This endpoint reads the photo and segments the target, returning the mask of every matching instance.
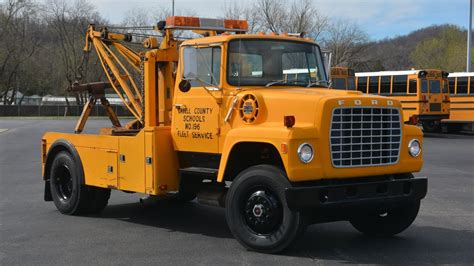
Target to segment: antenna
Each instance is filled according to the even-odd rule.
[[[175,9],[175,0],[172,0],[172,16],[176,15],[175,14],[175,11],[174,13]]]

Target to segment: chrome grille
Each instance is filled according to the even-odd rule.
[[[401,122],[400,111],[395,108],[373,107],[338,107],[333,110],[331,121],[330,136],[330,146],[332,163],[334,167],[339,168],[387,165],[397,163],[399,158],[401,139]]]

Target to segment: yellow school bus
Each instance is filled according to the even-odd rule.
[[[448,77],[449,82],[450,96],[451,101],[450,108],[450,115],[449,119],[442,120],[444,121],[442,122],[448,124],[448,129],[455,131],[463,129],[472,131],[474,122],[474,72],[459,72],[455,73],[450,73]]]
[[[365,93],[392,97],[401,101],[403,109],[404,121],[411,124],[416,124],[421,123],[425,131],[430,132],[439,131],[441,127],[441,120],[449,118],[449,107],[450,101],[447,78],[448,73],[440,70],[429,69],[427,70],[390,71],[355,73],[356,79],[356,89]]]
[[[330,75],[331,83],[331,87],[335,89],[346,90],[355,90],[356,86],[355,81],[355,74],[354,70],[346,67],[332,67],[331,70],[331,77]]]

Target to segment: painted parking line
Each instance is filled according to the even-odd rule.
[[[4,129],[0,128],[0,133],[2,133],[8,131],[8,129]]]

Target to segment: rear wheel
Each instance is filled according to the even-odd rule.
[[[287,247],[304,231],[305,227],[303,216],[300,212],[291,211],[286,204],[284,190],[291,185],[282,171],[274,166],[264,165],[251,167],[244,171],[233,181],[226,198],[226,216],[229,227],[233,235],[242,245],[251,250],[268,253],[273,253],[281,251]]]
[[[402,232],[412,224],[418,213],[420,205],[420,200],[402,205],[384,210],[368,212],[362,214],[350,220],[351,224],[359,231],[364,234],[371,236],[386,237],[395,235]]]
[[[82,172],[78,170],[78,165],[69,153],[64,151],[57,154],[52,162],[50,174],[50,188],[52,197],[55,205],[60,212],[64,214],[77,214],[94,213],[99,212],[105,208],[108,202],[110,195],[110,189],[99,188],[83,185],[82,182],[83,176],[80,176]]]

